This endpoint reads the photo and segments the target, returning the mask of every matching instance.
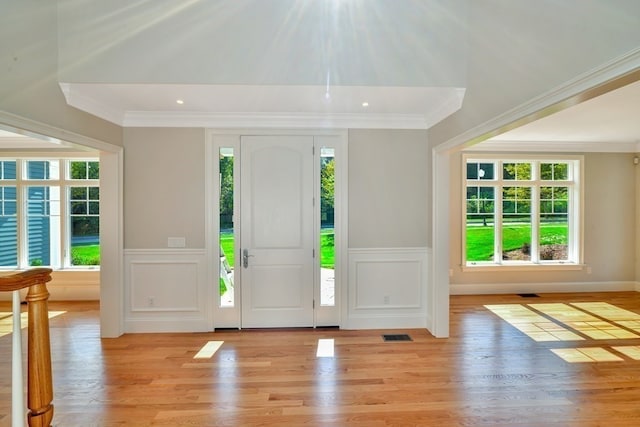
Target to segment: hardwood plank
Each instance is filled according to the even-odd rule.
[[[540,298],[526,299],[515,295],[451,296],[451,339],[435,339],[425,330],[251,330],[185,334],[129,334],[116,339],[99,339],[98,304],[84,302],[50,303],[51,311],[65,311],[50,319],[55,409],[54,426],[328,426],[543,426],[640,426],[640,362],[619,349],[640,347],[640,338],[595,339],[582,335],[583,340],[535,341],[519,328],[487,309],[485,305],[567,304],[575,309],[592,308],[589,314],[618,327],[640,313],[640,294],[631,292],[590,294],[542,294]],[[616,362],[568,363],[551,350],[596,348],[621,358]],[[10,362],[3,356],[0,360],[0,426],[10,425]],[[574,317],[564,322],[537,311],[550,330],[566,330],[579,334],[571,325]],[[315,358],[318,339],[335,339],[335,357]],[[193,358],[208,341],[225,341],[211,358]],[[410,334],[412,342],[382,342],[382,333]],[[10,354],[11,336],[0,337],[0,355]],[[0,313],[9,307],[0,302]]]

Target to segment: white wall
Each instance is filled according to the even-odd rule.
[[[37,124],[43,123],[55,128],[57,135],[48,135],[72,141],[74,133],[112,144],[122,145],[122,129],[118,126],[68,106],[58,84],[58,26],[57,1],[21,0],[3,0],[0,7],[0,113],[7,112],[7,116],[0,114],[0,123],[15,118],[26,119]],[[26,129],[33,131],[37,129]]]
[[[464,215],[462,200],[461,171],[462,164],[461,153],[452,156],[451,166],[450,233],[450,267],[453,273],[450,282],[453,293],[505,293],[601,290],[633,290],[635,286],[635,231],[636,224],[635,195],[636,187],[635,176],[637,167],[633,163],[633,153],[584,153],[584,260],[585,268],[577,270],[531,271],[461,271],[462,245],[462,223]],[[592,270],[590,274],[587,270],[587,266]]]
[[[430,151],[426,139],[426,131],[404,130],[349,130],[349,278],[343,327],[360,328],[426,327],[430,324],[431,313],[428,309],[431,305],[427,291],[427,281],[430,273],[431,211],[430,182],[431,168]]]
[[[430,202],[430,187],[431,161],[425,131],[413,130],[349,130],[349,248],[379,248],[428,247],[431,241],[430,232],[431,215]]]
[[[125,128],[124,211],[124,249],[159,249],[168,247],[168,237],[176,237],[185,238],[185,248],[205,248],[205,129],[179,128]]]

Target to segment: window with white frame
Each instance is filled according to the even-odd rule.
[[[0,159],[0,268],[19,269],[37,266],[48,266],[55,268],[98,266],[100,262],[99,246],[99,163],[97,159],[16,159]]]
[[[492,265],[523,265],[579,264],[581,255],[580,230],[580,199],[581,157],[503,157],[479,155],[464,155],[463,160],[463,190],[465,210],[463,229],[463,265],[469,266]]]

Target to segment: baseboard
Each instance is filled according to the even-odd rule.
[[[408,316],[394,314],[387,316],[380,315],[372,316],[351,316],[347,326],[342,328],[347,330],[374,329],[427,329],[427,320],[425,316],[416,315]]]
[[[184,333],[207,332],[211,331],[211,328],[206,320],[207,319],[181,319],[177,318],[169,319],[166,318],[162,319],[153,318],[151,319],[128,319],[126,322],[126,333]]]
[[[618,281],[612,282],[560,282],[538,283],[501,283],[479,284],[450,284],[450,295],[468,295],[501,294],[534,293],[601,292],[640,291],[640,283],[636,282]]]

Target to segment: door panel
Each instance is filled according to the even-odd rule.
[[[242,259],[242,327],[290,327],[313,326],[314,240],[314,209],[313,205],[314,183],[313,138],[304,136],[248,136],[241,139],[241,250],[248,255]]]

